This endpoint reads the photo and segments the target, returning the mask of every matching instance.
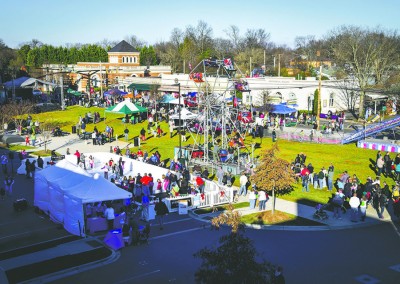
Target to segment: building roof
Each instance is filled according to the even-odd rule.
[[[134,48],[134,47],[124,40],[122,40],[122,41],[108,51],[109,52],[140,52]]]

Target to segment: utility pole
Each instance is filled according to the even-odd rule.
[[[281,67],[280,62],[280,58],[281,54],[278,54],[278,77],[280,77],[280,65]]]
[[[100,98],[102,98],[103,92],[103,87],[102,89],[103,84],[102,69],[102,64],[101,64],[102,62],[100,61]]]
[[[60,92],[61,96],[61,109],[64,110],[65,110],[64,92],[63,89],[63,73],[61,73],[60,80],[61,94]]]
[[[266,65],[266,52],[264,49],[264,68]]]
[[[252,72],[251,68],[252,64],[252,59],[250,56],[250,67],[249,74],[251,78],[252,76]]]

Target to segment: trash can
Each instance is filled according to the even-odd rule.
[[[72,126],[72,134],[76,134],[76,126],[74,126],[76,125]]]

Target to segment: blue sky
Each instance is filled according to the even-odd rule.
[[[258,0],[231,1],[221,0],[203,0],[199,1],[189,0],[137,0],[96,0],[0,0],[0,18],[2,23],[0,27],[0,37],[8,47],[16,48],[22,43],[37,39],[46,44],[50,44],[55,46],[78,43],[96,43],[105,39],[119,41],[130,35],[135,35],[149,44],[168,40],[174,27],[184,30],[189,25],[196,26],[199,20],[203,20],[212,27],[214,37],[226,37],[224,31],[231,25],[238,26],[242,35],[248,29],[255,29],[262,28],[270,33],[272,41],[279,45],[285,44],[293,48],[295,36],[315,35],[318,39],[322,37],[329,31],[342,25],[355,25],[365,27],[374,27],[379,26],[392,30],[400,30],[400,21],[398,14],[400,7],[400,0],[344,0],[326,1],[288,0],[282,1]]]

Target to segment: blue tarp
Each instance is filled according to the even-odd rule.
[[[110,89],[105,92],[104,93],[105,96],[110,95],[116,96],[121,95],[125,95],[128,93],[123,91],[122,91],[116,88],[112,89]]]
[[[171,101],[175,100],[175,97],[171,95],[166,94],[166,95],[163,96],[160,102],[163,103],[169,103]]]
[[[296,109],[288,107],[288,106],[281,104],[277,104],[279,105],[273,105],[273,111],[272,109],[271,113],[280,114],[289,114],[297,111]]]
[[[10,81],[8,81],[3,84],[6,87],[4,88],[11,89],[13,87],[13,83],[16,89],[17,88],[21,87],[21,84],[27,80],[31,78],[28,77],[22,77],[14,79],[14,84],[12,80]]]

